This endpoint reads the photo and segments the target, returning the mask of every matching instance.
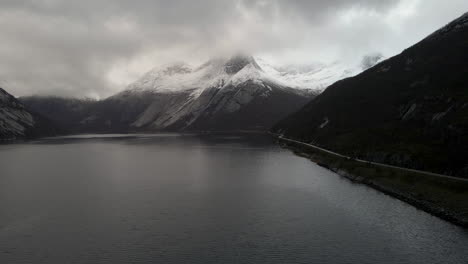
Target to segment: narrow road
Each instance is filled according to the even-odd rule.
[[[468,182],[468,179],[465,179],[446,175],[435,173],[424,171],[412,169],[400,167],[386,164],[374,162],[358,159],[353,159],[354,161],[366,164],[370,164],[383,167],[397,169],[405,171],[419,173],[431,176],[438,177],[455,180],[464,182]],[[309,147],[316,149],[335,156],[342,158],[348,159],[352,159],[351,157],[340,154],[320,147],[292,139],[286,138],[281,135],[272,133],[269,134],[276,135],[278,139],[291,142]]]

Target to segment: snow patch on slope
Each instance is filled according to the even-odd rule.
[[[238,85],[248,81],[251,81],[258,84],[267,79],[263,71],[259,67],[253,59],[244,61],[247,65],[230,65],[231,61],[237,62],[233,59],[227,61],[224,59],[213,59],[195,69],[186,64],[168,65],[158,67],[147,73],[141,78],[127,87],[126,91],[136,92],[149,91],[155,93],[175,93],[190,92],[194,99],[201,95],[206,89],[213,88],[221,89],[229,85]],[[239,71],[232,70],[238,67]]]
[[[342,79],[356,75],[382,60],[381,54],[365,56],[362,61],[353,65],[349,65],[338,62],[327,64],[318,63],[307,65],[299,65],[277,66],[262,59],[249,56],[235,56],[229,59],[219,58],[213,59],[196,68],[184,63],[169,64],[155,68],[134,83],[127,87],[127,92],[137,92],[148,91],[154,93],[190,93],[193,100],[200,96],[206,89],[222,89],[230,85],[236,86],[248,82],[266,85],[274,84],[276,87],[293,89],[299,92],[318,94],[330,85]]]
[[[258,70],[254,65],[250,64],[249,64],[243,68],[233,76],[229,79],[229,84],[236,86],[246,82],[251,81],[256,84],[262,84],[262,80],[266,77],[263,72]]]
[[[302,65],[276,66],[261,59],[257,59],[258,63],[270,78],[276,82],[288,87],[299,89],[308,89],[317,92],[321,92],[334,83],[342,79],[354,76],[363,71],[362,66],[358,64],[350,66],[339,62],[335,62],[330,64],[320,64],[320,63],[308,65]]]

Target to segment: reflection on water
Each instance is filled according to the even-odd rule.
[[[310,162],[276,146],[269,137],[256,135],[200,135],[161,134],[157,135],[92,135],[46,139],[28,143],[0,145],[0,263],[425,263],[468,263],[468,235],[466,231],[362,185],[356,185]]]

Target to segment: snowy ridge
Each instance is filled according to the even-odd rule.
[[[230,78],[226,85],[232,85],[236,86],[246,82],[248,81],[252,81],[252,82],[257,84],[261,84],[263,79],[268,79],[265,75],[263,71],[259,71],[254,65],[250,64],[249,64],[243,68],[238,72]]]
[[[263,79],[262,71],[250,61],[245,65],[240,65],[240,71],[234,71],[230,70],[229,61],[221,59],[213,59],[195,69],[189,65],[184,63],[171,64],[156,68],[144,75],[143,77],[127,87],[127,91],[136,91],[134,92],[148,91],[160,93],[174,93],[191,91],[194,96],[199,95],[207,88],[222,88],[231,84],[236,85],[250,80],[257,81]]]
[[[261,66],[274,81],[283,85],[286,86],[297,89],[307,89],[319,93],[326,89],[330,85],[339,80],[356,75],[361,71],[360,67],[349,68],[346,66],[337,62],[329,65],[321,64],[307,66],[295,65],[291,65],[287,67],[276,67],[271,65],[260,59],[259,58],[259,63]]]
[[[205,90],[213,88],[222,89],[231,85],[237,86],[244,83],[249,82],[256,84],[269,83],[273,83],[280,87],[285,86],[286,82],[280,82],[275,76],[269,76],[252,56],[236,56],[229,59],[218,58],[212,59],[196,68],[184,63],[170,64],[155,68],[134,83],[130,84],[126,89],[127,92],[144,92],[142,91],[157,93],[189,93],[194,97],[201,95]]]
[[[320,63],[308,65],[275,66],[262,59],[257,59],[258,63],[271,79],[278,83],[292,88],[306,90],[311,90],[317,93],[321,93],[330,85],[342,79],[354,76],[381,61],[383,57],[379,54],[373,54],[364,57],[363,60],[359,64],[349,65],[339,62],[335,62],[330,64],[320,64]]]
[[[169,64],[155,68],[134,83],[127,87],[125,91],[136,92],[148,91],[156,93],[174,93],[189,92],[195,97],[200,95],[205,89],[212,88],[222,89],[230,85],[236,86],[246,82],[251,82],[256,84],[267,83],[274,84],[280,87],[290,88],[298,90],[309,91],[316,93],[322,92],[325,88],[337,81],[357,74],[364,70],[362,65],[358,64],[350,66],[342,63],[301,65],[277,66],[271,64],[260,58],[254,58],[250,56],[236,56],[228,60],[221,58],[213,59],[196,68],[184,63]],[[379,61],[381,56],[375,62]]]
[[[172,129],[182,130],[195,127],[204,129],[227,128],[233,120],[237,120],[239,126],[258,126],[266,128],[286,115],[297,110],[329,85],[343,78],[349,77],[362,71],[361,65],[357,65],[350,70],[344,64],[336,63],[328,65],[318,64],[299,66],[276,67],[260,59],[256,59],[252,56],[238,55],[228,59],[224,58],[212,59],[198,67],[193,67],[184,63],[169,64],[155,68],[134,83],[128,86],[126,90],[110,98],[125,102],[132,102],[130,108],[136,109],[143,98],[150,99],[143,111],[136,115],[130,124],[131,128]],[[232,119],[222,119],[228,117]]]

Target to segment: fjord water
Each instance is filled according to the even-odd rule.
[[[354,184],[327,170],[278,146],[268,136],[240,135],[211,135],[207,136],[164,134],[158,135],[119,135],[54,138],[19,144],[0,145],[0,263],[350,263],[468,263],[468,232],[395,199],[362,185]]]

